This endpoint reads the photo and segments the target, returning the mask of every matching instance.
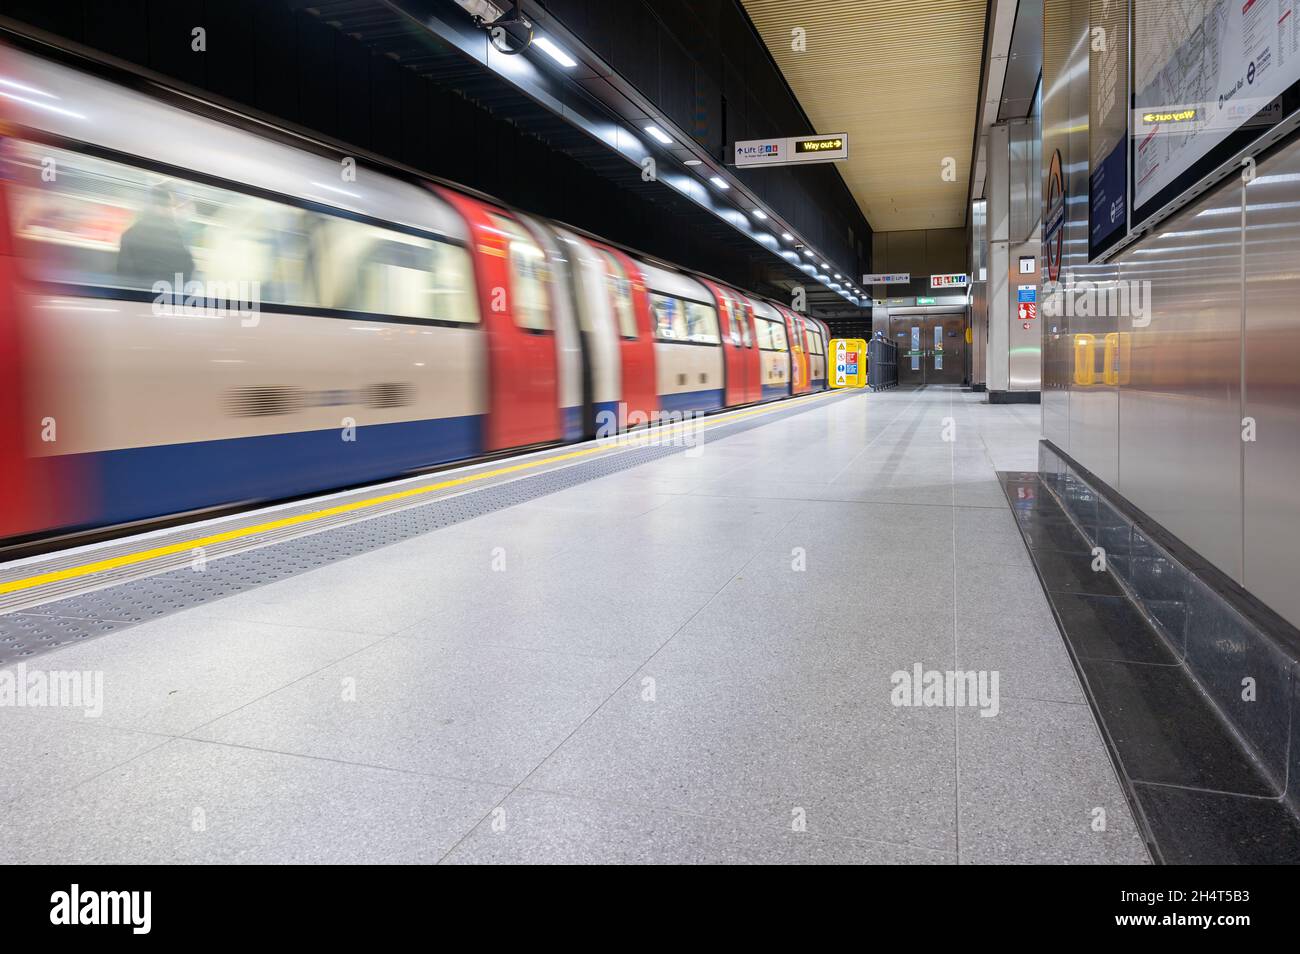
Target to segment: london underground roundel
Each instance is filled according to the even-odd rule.
[[[1062,258],[1066,204],[1066,198],[1064,189],[1061,152],[1058,148],[1053,154],[1049,168],[1047,188],[1047,224],[1044,241],[1048,280],[1058,282]]]

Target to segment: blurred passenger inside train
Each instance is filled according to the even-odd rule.
[[[181,284],[193,277],[194,260],[185,242],[181,228],[177,221],[178,204],[174,193],[167,184],[157,184],[149,191],[147,203],[135,221],[122,235],[118,251],[117,270],[119,275],[137,285],[150,286],[157,281],[173,283],[177,274],[183,276]]]

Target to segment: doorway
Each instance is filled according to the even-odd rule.
[[[963,311],[944,314],[890,314],[891,338],[898,346],[899,385],[962,384],[965,374],[966,344],[965,335],[966,319]]]

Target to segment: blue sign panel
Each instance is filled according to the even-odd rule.
[[[1121,237],[1126,225],[1127,163],[1126,143],[1121,140],[1090,176],[1089,252],[1091,257],[1101,253]]]

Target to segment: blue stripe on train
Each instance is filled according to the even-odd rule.
[[[724,393],[722,389],[706,389],[659,395],[661,410],[673,413],[695,411],[704,411],[720,409],[724,406]]]
[[[624,422],[620,420],[620,401],[601,401],[593,403],[594,419],[597,436],[610,436],[616,433]]]
[[[790,396],[790,388],[788,383],[781,384],[772,385],[766,384],[762,385],[762,390],[761,395],[763,400],[768,400],[780,397]]]
[[[356,427],[355,440],[344,441],[342,428],[117,450],[71,456],[97,484],[102,512],[95,515],[98,523],[111,524],[239,502],[276,499],[400,475],[413,470],[479,455],[482,449],[484,419],[479,415]]]
[[[582,406],[577,406],[562,408],[563,422],[563,439],[567,441],[576,441],[582,436]]]

